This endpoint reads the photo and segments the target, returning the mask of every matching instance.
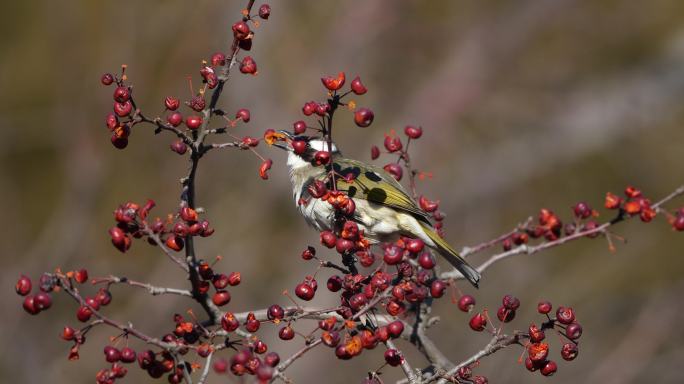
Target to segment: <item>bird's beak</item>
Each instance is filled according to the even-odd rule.
[[[293,138],[293,134],[292,133],[285,130],[278,130],[277,133],[282,134],[284,138],[284,141],[280,141],[273,143],[273,146],[275,146],[286,151],[293,151],[293,149],[291,145],[289,145],[289,142],[291,142]]]

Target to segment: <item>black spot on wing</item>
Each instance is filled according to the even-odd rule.
[[[350,186],[347,191],[347,195],[352,198],[355,196],[358,190],[357,189],[355,186]]]
[[[380,203],[384,203],[387,199],[387,192],[384,190],[380,188],[373,188],[368,191],[367,195],[367,199],[374,202]]]
[[[378,174],[372,171],[366,171],[364,175],[370,180],[374,182],[380,182],[382,179]]]

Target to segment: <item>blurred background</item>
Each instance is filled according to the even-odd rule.
[[[370,144],[379,144],[390,128],[401,132],[406,124],[422,125],[425,134],[412,149],[415,165],[434,174],[434,179],[419,184],[420,191],[441,199],[446,215],[446,238],[458,248],[493,238],[546,207],[569,219],[571,205],[582,200],[601,210],[606,191],[620,193],[627,184],[636,185],[655,201],[683,183],[682,150],[684,143],[684,3],[676,0],[445,1],[383,1],[277,1],[272,4],[272,17],[258,29],[252,54],[260,69],[257,77],[235,73],[219,105],[229,112],[249,107],[253,120],[236,128],[237,134],[259,136],[267,128],[290,128],[305,101],[323,98],[320,76],[346,70],[348,80],[359,74],[370,91],[355,101],[376,111],[374,124],[365,130],[355,127],[350,113],[340,112],[336,122],[336,137],[345,155],[368,161]],[[135,127],[126,151],[112,147],[103,117],[110,111],[112,88],[101,87],[99,77],[127,63],[137,102],[149,116],[162,112],[164,95],[189,98],[186,76],[192,74],[198,86],[200,62],[218,50],[228,50],[231,24],[238,19],[244,1],[135,1],[37,0],[4,4],[0,46],[0,170],[4,241],[0,242],[3,288],[0,303],[6,311],[0,338],[7,351],[0,358],[0,381],[18,383],[92,383],[98,370],[106,367],[101,349],[112,332],[101,330],[90,335],[79,362],[67,362],[68,344],[57,338],[64,324],[76,325],[74,302],[58,296],[51,310],[34,318],[24,313],[12,287],[21,272],[36,278],[45,270],[87,267],[91,276],[114,274],[167,286],[184,287],[183,275],[155,249],[137,241],[126,255],[110,246],[107,230],[113,223],[111,212],[120,202],[156,199],[158,216],[176,209],[180,179],[186,172],[187,160],[169,151],[170,135],[153,135],[151,127]],[[682,382],[683,341],[684,238],[660,218],[649,225],[633,220],[614,229],[629,241],[610,254],[605,239],[583,240],[539,254],[508,259],[489,269],[476,296],[481,305],[495,310],[504,294],[516,294],[524,304],[509,329],[526,329],[530,322],[541,320],[534,310],[540,298],[575,308],[584,327],[578,360],[568,364],[559,358],[560,343],[553,338],[551,355],[560,365],[552,380],[528,372],[517,361],[521,349],[512,347],[483,360],[475,371],[496,383],[512,382],[595,383]],[[215,235],[198,243],[199,254],[207,260],[222,254],[218,270],[242,272],[243,284],[233,289],[229,309],[236,312],[288,301],[279,294],[293,287],[315,268],[298,256],[306,244],[317,244],[318,237],[295,212],[282,152],[261,147],[275,162],[268,181],[258,179],[258,160],[249,153],[232,150],[210,152],[199,170],[197,199],[216,229]],[[153,297],[125,287],[115,287],[109,314],[157,335],[168,331],[174,314],[193,306],[176,297]],[[383,361],[380,347],[346,363],[338,361],[331,350],[321,349],[295,364],[287,374],[297,383],[356,383]],[[468,330],[468,316],[444,299],[434,306],[443,321],[428,332],[452,361],[460,361],[483,347],[490,338]],[[271,343],[270,348],[287,357],[300,343]],[[127,382],[153,382],[137,369],[131,369]],[[415,367],[426,364],[408,345],[407,356]],[[384,369],[387,383],[402,377],[400,369]],[[315,304],[333,305],[333,295],[318,293]],[[275,331],[266,325],[262,337],[272,341]],[[210,383],[236,381],[215,376]],[[477,265],[486,255],[471,259]]]

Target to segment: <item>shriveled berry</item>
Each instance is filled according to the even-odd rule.
[[[165,243],[168,248],[177,252],[182,250],[184,246],[184,241],[182,237],[176,236],[171,236],[167,238]]]
[[[175,152],[180,155],[186,154],[187,150],[187,145],[181,140],[179,139],[175,141],[170,145],[171,150]]]
[[[438,209],[439,205],[439,201],[432,201],[421,195],[419,198],[419,204],[422,210],[426,212],[434,212]]]
[[[622,203],[622,198],[612,193],[608,192],[606,195],[604,204],[605,208],[610,209],[616,209],[620,207]]]
[[[548,353],[549,348],[547,343],[532,343],[527,346],[528,357],[534,362],[540,362],[546,360]]]
[[[335,91],[340,89],[344,85],[346,76],[344,72],[340,72],[336,77],[328,76],[321,78],[321,80],[325,88],[326,88],[330,91]]]
[[[101,83],[106,86],[111,85],[114,81],[114,77],[113,75],[109,73],[106,73],[101,76]]]
[[[85,283],[88,279],[88,271],[85,269],[79,269],[81,270],[74,271],[74,280],[79,283],[81,284]]]
[[[266,180],[268,179],[268,171],[272,166],[273,163],[271,159],[267,159],[261,163],[259,170],[259,174],[261,178],[261,179]]]
[[[132,108],[133,108],[132,104],[129,99],[128,101],[122,102],[114,102],[113,107],[115,114],[120,117],[124,117],[128,116],[132,112]]]
[[[377,159],[380,155],[380,151],[378,147],[375,145],[374,144],[371,148],[371,159],[373,160]]]
[[[474,297],[470,295],[466,294],[460,297],[458,301],[457,305],[460,310],[464,312],[470,312],[476,303],[476,301]]]
[[[167,110],[174,111],[179,108],[180,104],[180,100],[174,97],[168,96],[164,99],[164,104]]]
[[[263,360],[265,364],[271,367],[275,367],[279,364],[280,360],[280,359],[279,355],[275,352],[270,352],[265,355]]]
[[[238,321],[232,313],[228,312],[221,318],[221,325],[224,330],[228,332],[232,332],[236,330],[239,326],[239,322]]]
[[[552,376],[557,370],[557,364],[553,361],[548,361],[541,369],[540,371],[542,375],[547,376]]]
[[[543,341],[545,338],[545,334],[543,330],[538,327],[534,324],[531,324],[528,330],[531,342],[536,343]]]
[[[396,163],[389,163],[382,168],[398,181],[402,180],[403,174],[403,170],[402,166]]]
[[[258,13],[260,18],[261,17],[263,19],[268,19],[270,15],[271,11],[271,9],[270,5],[266,4],[262,4],[259,8]]]
[[[257,73],[257,67],[256,63],[252,57],[251,56],[247,56],[243,58],[243,59],[240,63],[240,71],[245,74],[251,74],[253,75]]]
[[[240,284],[241,282],[241,273],[239,272],[231,272],[228,276],[228,282],[230,286],[236,286]]]
[[[391,153],[393,153],[399,151],[403,148],[403,145],[399,137],[395,136],[386,135],[384,141],[384,145],[387,150]]]
[[[557,319],[560,323],[565,324],[570,324],[575,320],[575,316],[574,311],[571,307],[564,307],[562,306],[557,309],[556,314]]]
[[[224,66],[226,63],[226,55],[220,52],[218,52],[213,54],[210,61],[212,66]]]
[[[538,303],[537,309],[540,314],[546,314],[550,313],[552,309],[552,305],[550,302],[546,301],[542,301]]]
[[[502,300],[502,305],[507,309],[512,310],[516,310],[520,307],[520,303],[519,299],[513,296],[509,295],[505,295]]]
[[[339,332],[330,330],[322,332],[321,336],[321,340],[326,346],[331,347],[335,347],[339,344],[340,340],[340,337]]]
[[[591,216],[592,214],[592,210],[590,206],[585,202],[579,202],[573,207],[573,211],[575,216],[580,219],[585,219]]]
[[[112,296],[110,291],[106,288],[100,288],[96,294],[95,296],[95,300],[102,306],[106,306],[110,304],[112,300]]]
[[[566,343],[562,346],[561,351],[561,356],[564,360],[568,361],[572,361],[573,360],[577,357],[578,353],[578,348],[576,344],[571,342],[570,343]]]
[[[32,283],[29,277],[25,276],[26,275],[21,275],[17,282],[15,286],[15,289],[16,293],[22,296],[26,296],[27,295],[31,292],[32,288]]]
[[[366,108],[358,108],[354,114],[354,121],[357,126],[362,127],[367,127],[371,125],[373,121],[374,117],[374,113],[370,109]]]
[[[316,254],[316,251],[314,247],[310,246],[309,246],[302,252],[301,257],[305,260],[310,260],[314,258]]]
[[[389,349],[385,351],[384,356],[386,362],[391,366],[397,366],[401,364],[403,359],[400,353],[395,349]]]
[[[361,81],[360,77],[356,76],[352,81],[351,84],[351,88],[354,93],[358,95],[362,95],[366,93],[367,89]]]
[[[113,96],[114,100],[120,103],[124,103],[130,99],[130,92],[129,88],[121,86],[120,86],[115,89]]]

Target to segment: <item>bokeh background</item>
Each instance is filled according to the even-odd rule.
[[[271,19],[258,29],[252,54],[259,66],[258,77],[235,74],[220,105],[230,112],[245,106],[252,111],[252,122],[237,129],[238,134],[259,136],[265,128],[286,128],[297,119],[303,102],[322,98],[321,75],[346,71],[349,77],[360,75],[370,91],[356,101],[375,110],[376,120],[368,130],[354,127],[350,113],[340,112],[335,135],[346,155],[368,161],[370,144],[380,144],[384,133],[410,123],[424,126],[425,135],[413,149],[415,163],[435,177],[419,186],[427,195],[439,197],[447,215],[446,238],[458,247],[491,239],[546,206],[568,219],[571,205],[583,199],[599,209],[606,191],[620,192],[629,183],[640,187],[655,201],[683,183],[684,3],[676,0],[434,1],[383,1],[275,1]],[[68,345],[56,337],[64,324],[76,324],[74,303],[59,296],[51,310],[35,318],[24,313],[12,286],[21,272],[37,278],[44,269],[88,267],[92,276],[110,273],[175,287],[184,286],[182,275],[153,248],[137,241],[126,255],[110,246],[106,231],[113,223],[111,212],[122,201],[155,198],[158,214],[173,210],[187,162],[167,149],[173,138],[137,126],[125,151],[113,149],[103,121],[111,106],[111,89],[100,86],[99,75],[127,63],[139,103],[149,115],[161,110],[164,95],[189,96],[185,75],[197,76],[200,61],[220,49],[227,50],[231,25],[244,5],[239,1],[138,1],[38,0],[3,4],[0,47],[0,200],[2,204],[2,308],[0,381],[18,383],[92,383],[96,371],[106,366],[101,350],[109,331],[90,336],[79,362],[67,362]],[[584,329],[578,360],[561,364],[552,380],[528,372],[516,362],[521,349],[511,348],[485,359],[476,371],[495,383],[512,382],[597,383],[682,382],[684,306],[680,295],[684,286],[683,235],[673,232],[662,218],[648,225],[633,220],[614,229],[628,241],[611,254],[604,239],[585,240],[539,254],[508,259],[487,271],[477,297],[480,304],[495,309],[504,293],[516,294],[524,305],[510,328],[524,329],[539,318],[534,309],[541,298],[576,308]],[[276,161],[268,182],[257,178],[258,161],[248,153],[228,150],[207,155],[198,176],[198,201],[216,228],[215,235],[199,243],[199,254],[208,259],[222,254],[221,270],[242,272],[243,283],[233,290],[232,311],[287,303],[279,292],[290,289],[314,268],[297,256],[304,245],[317,243],[317,235],[295,214],[282,154],[271,148],[260,149]],[[173,314],[192,305],[175,297],[155,297],[116,286],[110,314],[153,333],[167,332]],[[359,382],[366,371],[381,365],[380,349],[348,362],[339,362],[329,350],[320,349],[294,365],[289,374],[297,383]],[[468,330],[468,317],[443,299],[434,308],[443,321],[429,331],[452,361],[459,361],[484,346],[489,337]],[[296,348],[295,344],[271,343],[271,348],[285,355]],[[151,382],[133,368],[127,382]],[[387,382],[402,377],[399,369],[385,369]],[[332,303],[332,296],[320,292],[316,304]],[[424,363],[419,355],[407,353],[415,367]],[[264,337],[271,341],[274,329],[265,326]],[[551,354],[559,361],[557,342]],[[215,377],[211,383],[235,380]]]

